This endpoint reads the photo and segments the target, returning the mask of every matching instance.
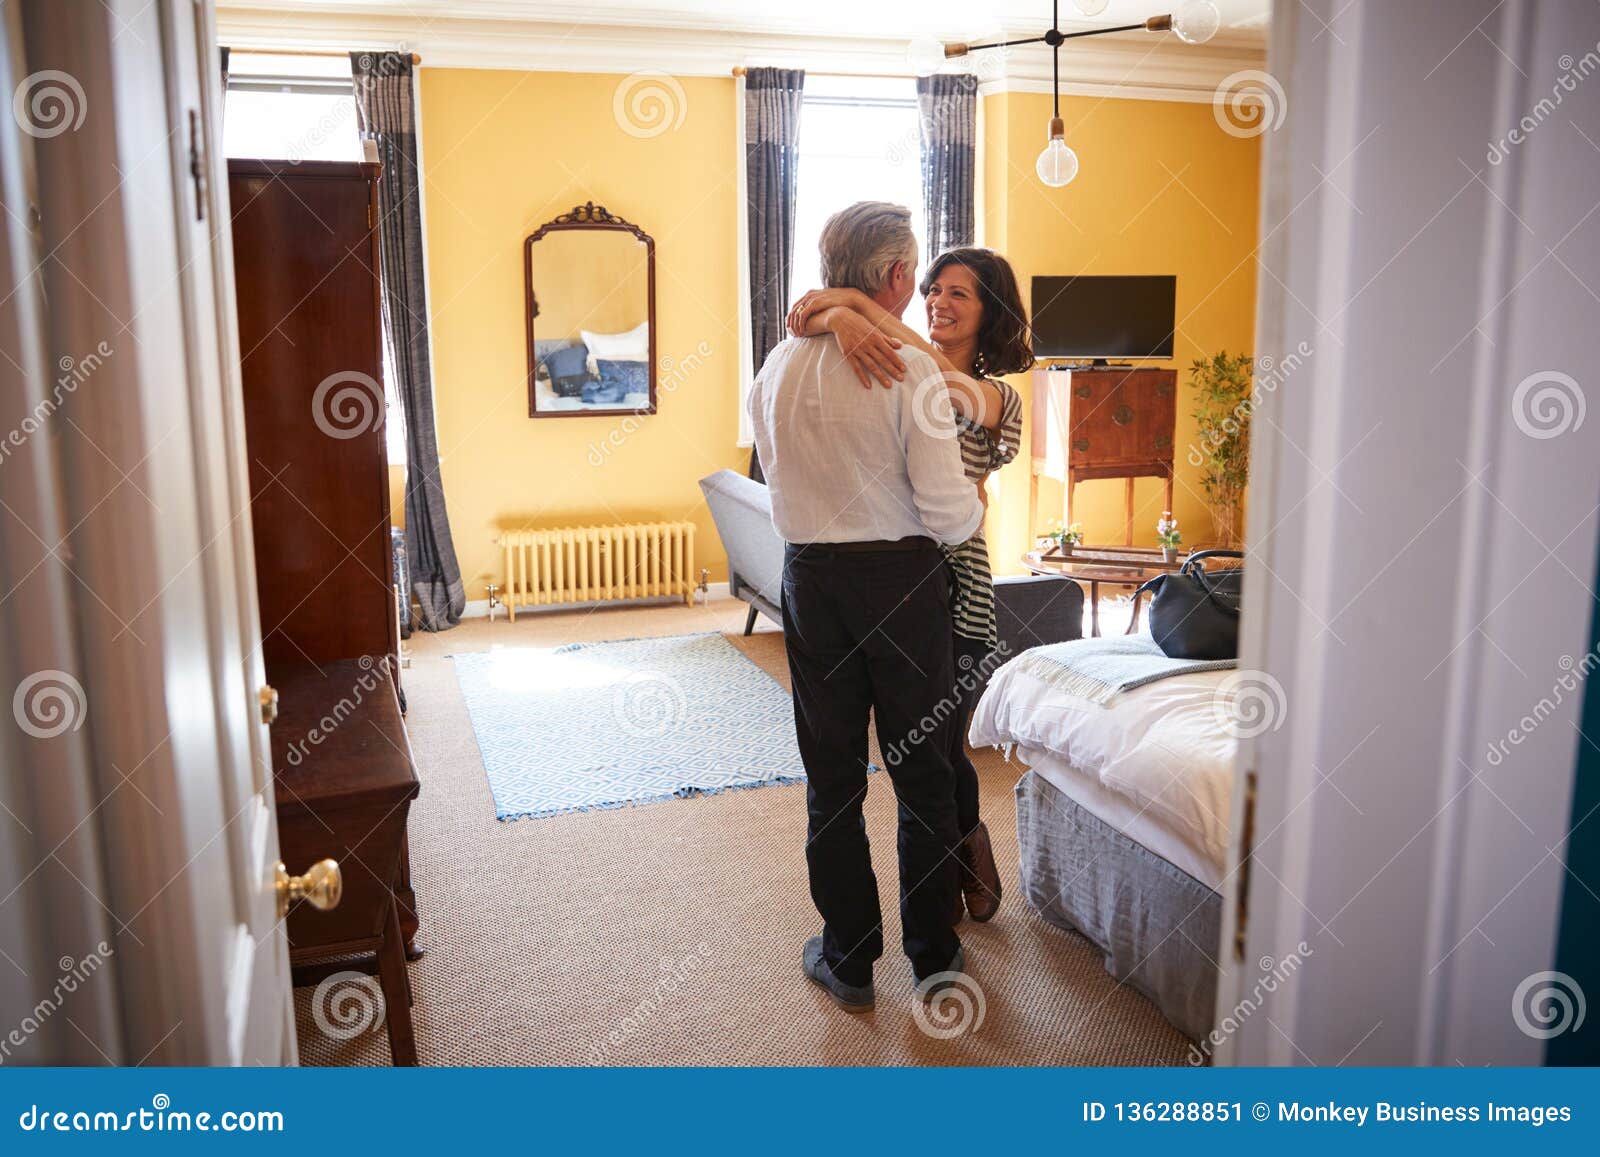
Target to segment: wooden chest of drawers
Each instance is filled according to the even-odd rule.
[[[1136,369],[1074,371],[1068,375],[1070,387],[1068,466],[1090,471],[1104,467],[1145,467],[1172,463],[1176,407],[1176,372],[1170,370]],[[1120,473],[1082,476],[1117,477]]]
[[[1126,478],[1126,542],[1132,543],[1133,478],[1158,477],[1165,479],[1165,508],[1171,510],[1172,503],[1177,374],[1173,369],[1099,368],[1069,371],[1036,371],[1034,379],[1033,440],[1034,476],[1046,474],[1061,478],[1066,484],[1066,523],[1072,522],[1073,490],[1080,480]]]

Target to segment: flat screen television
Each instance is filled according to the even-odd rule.
[[[1032,283],[1034,353],[1037,358],[1088,359],[1171,359],[1175,324],[1175,276],[1035,276]]]

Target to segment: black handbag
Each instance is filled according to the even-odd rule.
[[[1201,561],[1210,557],[1245,558],[1243,552],[1228,550],[1206,550],[1193,553],[1176,573],[1159,575],[1140,586],[1137,593],[1150,593],[1149,623],[1153,639],[1168,657],[1195,660],[1236,659],[1238,652],[1238,630],[1242,592],[1243,568],[1233,568],[1207,573]]]

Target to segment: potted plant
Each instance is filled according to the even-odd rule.
[[[1182,539],[1178,529],[1178,524],[1170,512],[1164,512],[1157,524],[1158,540],[1161,544],[1164,562],[1171,563],[1176,561]]]
[[[1083,539],[1082,524],[1076,522],[1065,526],[1058,522],[1055,529],[1047,537],[1055,544],[1051,551],[1064,558],[1072,557],[1074,547],[1082,543]]]
[[[1197,423],[1197,438],[1190,451],[1189,462],[1201,470],[1200,482],[1207,499],[1218,544],[1230,548],[1237,546],[1239,510],[1247,484],[1254,362],[1248,355],[1230,355],[1221,351],[1209,359],[1198,359],[1190,365],[1197,405],[1192,414]]]

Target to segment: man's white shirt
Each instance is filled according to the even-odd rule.
[[[890,388],[863,388],[832,335],[785,340],[769,354],[747,400],[760,462],[771,492],[773,522],[781,537],[792,543],[872,541],[925,535],[951,545],[967,541],[981,525],[984,511],[975,486],[965,477],[948,391],[935,360],[923,351],[905,346],[899,352],[908,370],[905,378]]]

